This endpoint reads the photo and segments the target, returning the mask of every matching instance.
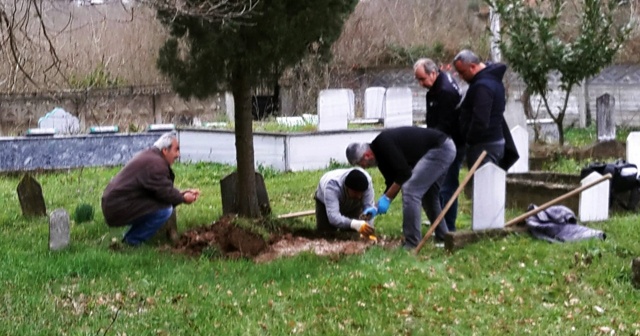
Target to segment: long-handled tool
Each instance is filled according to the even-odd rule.
[[[505,227],[508,227],[520,222],[531,216],[536,214],[559,202],[577,194],[600,183],[613,177],[610,173],[606,174],[600,178],[585,185],[577,188],[550,201],[547,202],[542,205],[523,214],[505,223]]]
[[[484,159],[487,153],[483,151],[468,172],[463,181],[452,196],[443,209],[428,231],[424,236],[414,252],[417,255],[420,251],[426,242],[433,233],[444,217],[447,212],[454,202],[458,196],[462,191]]]
[[[289,218],[293,218],[306,216],[313,215],[315,214],[315,210],[307,210],[305,211],[296,212],[285,214],[284,214],[277,216],[277,218],[282,219]]]

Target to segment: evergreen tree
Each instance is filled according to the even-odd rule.
[[[235,118],[236,155],[238,175],[239,216],[256,218],[260,216],[255,183],[251,104],[251,84],[266,79],[275,82],[284,69],[297,63],[310,51],[329,57],[331,45],[340,35],[344,21],[355,7],[357,0],[259,0],[246,18],[240,17],[233,20],[214,21],[192,16],[177,14],[173,11],[159,10],[159,17],[162,23],[169,27],[171,36],[160,50],[157,66],[171,81],[174,90],[183,97],[205,98],[226,89],[230,89],[234,96]],[[206,0],[189,0],[191,6],[196,8],[198,3],[210,3]]]

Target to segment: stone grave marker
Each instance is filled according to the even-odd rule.
[[[517,149],[519,155],[519,159],[515,162],[513,166],[509,168],[508,173],[524,173],[529,172],[529,136],[527,130],[519,125],[514,127],[511,131],[512,136]]]
[[[163,240],[167,240],[175,244],[178,241],[179,237],[177,230],[177,221],[176,208],[175,208],[168,220],[161,227],[152,238],[151,241],[158,242],[162,242]]]
[[[626,162],[635,164],[640,167],[640,132],[632,132],[627,136],[626,147]]]
[[[342,130],[346,130],[348,126],[348,118],[352,104],[349,101],[350,96],[347,89],[327,89],[321,91],[319,95],[317,104],[318,110],[318,130],[321,131]]]
[[[49,228],[50,232],[49,239],[49,249],[54,251],[63,249],[69,245],[70,241],[70,220],[69,215],[64,209],[60,208],[54,210],[51,214],[49,218]]]
[[[18,196],[23,215],[27,217],[32,216],[46,216],[46,208],[41,186],[31,175],[27,173],[23,177],[19,183],[17,189]]]
[[[472,220],[472,231],[491,229],[500,229],[504,228],[506,188],[506,172],[492,163],[488,163],[476,170],[473,179]]]
[[[79,133],[80,129],[79,119],[61,108],[55,108],[44,116],[38,120],[38,127],[43,129],[50,128],[54,128],[58,134],[75,134]]]
[[[355,113],[355,94],[353,90],[351,89],[345,89],[347,93],[348,97],[349,106],[348,119],[348,120],[352,120],[356,118]]]
[[[604,141],[615,140],[616,128],[614,114],[615,98],[607,93],[597,98],[596,103],[596,120],[598,140],[600,142]]]
[[[385,99],[386,88],[382,87],[370,87],[365,90],[364,109],[364,119],[382,119],[384,115],[384,111]]]
[[[235,108],[234,98],[232,93],[228,91],[226,91],[224,97],[225,104],[226,110],[226,115],[227,117],[229,122],[234,122]]]
[[[220,180],[221,196],[222,200],[223,214],[237,213],[238,211],[237,197],[238,193],[237,188],[237,171],[235,171]],[[255,175],[258,201],[262,215],[265,216],[271,213],[270,203],[263,177],[260,173],[256,172]]]
[[[610,183],[605,181],[581,192],[579,202],[579,218],[581,222],[602,221],[608,219],[609,211],[609,195]],[[582,186],[595,181],[603,176],[597,172],[593,172],[580,181]]]
[[[384,127],[388,128],[404,126],[413,126],[413,97],[411,89],[407,87],[395,87],[386,89]]]

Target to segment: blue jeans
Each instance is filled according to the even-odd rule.
[[[422,238],[421,227],[421,206],[426,213],[429,220],[433,223],[442,210],[438,192],[429,192],[432,186],[443,178],[456,155],[455,145],[451,139],[447,139],[443,144],[428,151],[416,164],[413,168],[411,177],[402,186],[403,214],[403,232],[405,239],[404,248],[415,248],[420,242]],[[435,232],[437,238],[444,239],[444,235],[449,231],[444,223],[438,226]]]
[[[168,207],[142,216],[133,220],[129,229],[124,235],[123,242],[132,246],[136,246],[151,238],[162,226],[170,217],[175,208],[172,207]]]
[[[439,195],[442,209],[447,204],[459,186],[459,174],[464,156],[464,148],[458,148],[455,159],[450,166],[444,178]],[[449,231],[452,232],[456,231],[456,226],[455,224],[457,219],[458,205],[458,199],[456,198],[445,215],[444,219]]]

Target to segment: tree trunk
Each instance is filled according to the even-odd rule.
[[[235,124],[236,157],[238,176],[237,194],[238,214],[240,217],[251,218],[259,218],[261,215],[257,196],[254,163],[254,154],[252,124],[253,119],[251,111],[251,96],[249,80],[249,76],[246,72],[247,67],[239,65],[233,71],[231,82],[231,87],[234,98],[235,110],[235,114],[234,118]]]

